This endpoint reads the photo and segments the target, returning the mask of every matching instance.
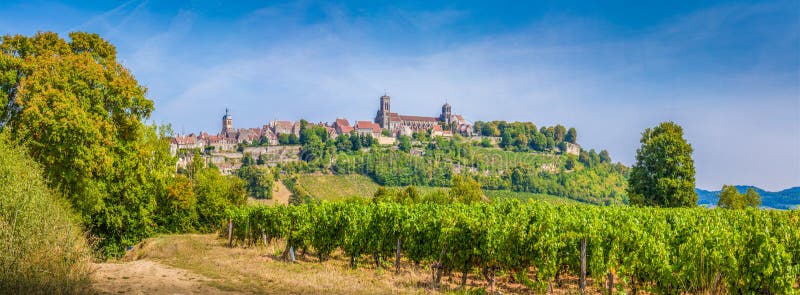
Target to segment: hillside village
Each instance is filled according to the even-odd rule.
[[[232,114],[226,109],[221,121],[221,128],[218,134],[203,132],[196,134],[178,135],[171,138],[170,151],[178,157],[178,168],[184,167],[193,160],[195,153],[186,151],[198,151],[207,163],[212,163],[219,168],[222,173],[229,174],[238,169],[244,156],[249,155],[262,160],[264,165],[274,165],[287,162],[298,161],[301,148],[298,144],[301,128],[301,121],[274,120],[258,128],[235,128]],[[379,98],[379,108],[373,121],[359,119],[353,123],[345,118],[337,118],[332,122],[319,122],[314,125],[325,128],[330,139],[346,134],[375,138],[378,145],[393,146],[401,136],[411,136],[417,132],[425,132],[433,138],[438,137],[450,138],[455,135],[478,141],[484,139],[474,130],[472,122],[465,120],[461,114],[453,114],[451,104],[445,103],[441,108],[441,112],[438,117],[403,115],[391,111],[391,97],[385,94]],[[576,144],[567,144],[564,152],[577,155],[580,151],[580,146]],[[491,142],[497,143],[500,138],[490,137]]]

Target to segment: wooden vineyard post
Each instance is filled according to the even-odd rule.
[[[607,274],[608,288],[608,293],[609,295],[613,294],[614,286],[614,280],[613,273],[609,271]]]
[[[401,246],[401,239],[398,238],[397,242],[396,255],[396,273],[399,274],[400,272],[400,264]]]
[[[587,269],[586,262],[586,242],[587,244],[586,238],[582,238],[580,243],[580,274],[579,285],[581,293],[583,294],[585,293],[586,281],[586,273]]]
[[[229,244],[229,247],[232,247],[233,233],[233,226],[232,219],[229,218],[228,223],[227,232]]]
[[[434,288],[438,288],[440,284],[442,272],[444,268],[444,261],[446,253],[446,246],[443,246],[441,254],[439,260],[435,265],[436,269],[434,277]]]

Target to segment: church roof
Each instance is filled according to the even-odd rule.
[[[418,116],[398,115],[399,119],[405,121],[412,121],[431,122],[438,122],[439,120],[438,118],[432,117]]]

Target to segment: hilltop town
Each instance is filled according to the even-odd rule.
[[[224,173],[230,173],[241,167],[241,160],[246,154],[261,160],[268,165],[297,161],[300,150],[299,141],[302,123],[297,121],[274,120],[258,128],[235,128],[233,116],[227,108],[222,118],[220,131],[216,134],[201,132],[197,134],[177,135],[171,139],[171,152],[179,157],[178,167],[184,167],[191,161],[194,154],[185,151],[199,151],[206,161],[215,165]],[[433,138],[439,137],[450,138],[455,135],[476,140],[484,139],[473,129],[473,123],[464,119],[461,114],[453,114],[450,103],[443,104],[438,117],[413,115],[403,115],[391,111],[391,97],[385,94],[379,98],[379,108],[373,120],[357,120],[352,124],[347,118],[337,118],[332,122],[319,122],[313,125],[324,128],[330,140],[346,134],[374,138],[378,145],[394,145],[401,136],[411,137],[418,132],[423,132]],[[569,144],[564,152],[578,155],[580,148],[577,144]],[[489,138],[493,142],[498,142],[499,138]]]

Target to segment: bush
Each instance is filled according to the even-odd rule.
[[[65,201],[49,190],[42,176],[42,170],[26,153],[24,149],[9,143],[7,135],[0,133],[0,248],[2,252],[0,259],[0,292],[9,293],[71,294],[88,291],[90,251],[82,231]]]
[[[195,193],[197,196],[197,210],[199,221],[199,230],[206,232],[215,230],[227,220],[226,210],[233,207],[244,205],[247,200],[245,184],[242,180],[235,176],[228,175],[228,176],[223,175],[215,168],[207,168],[199,171],[195,177]]]

